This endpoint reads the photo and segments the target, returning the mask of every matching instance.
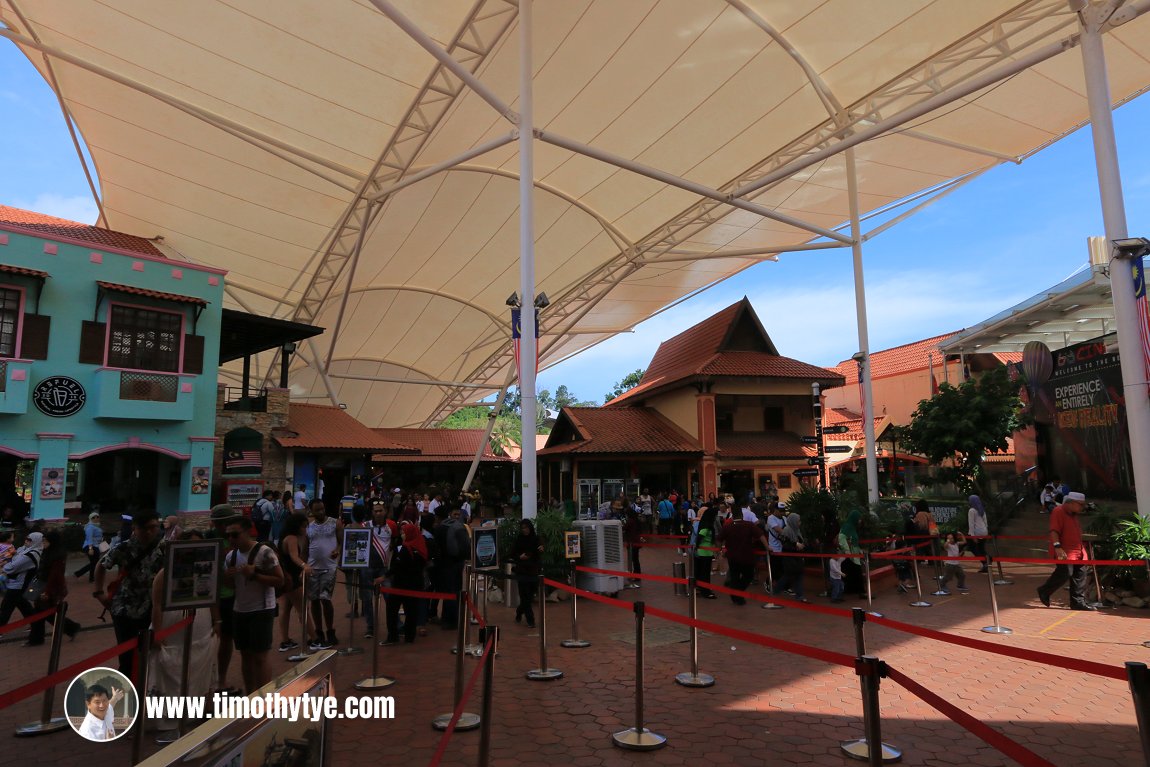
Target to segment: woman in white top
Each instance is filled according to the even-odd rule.
[[[968,499],[970,506],[968,510],[968,526],[969,546],[972,554],[980,558],[982,563],[980,573],[987,572],[986,542],[985,536],[989,535],[986,511],[982,501],[978,495],[971,495]]]

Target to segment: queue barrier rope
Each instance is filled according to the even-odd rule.
[[[182,619],[173,625],[159,631],[154,632],[153,637],[153,642],[157,643],[161,642],[170,636],[186,628],[194,621],[194,615],[190,615]]]
[[[24,618],[18,621],[0,626],[0,635],[14,631],[51,616],[56,613],[56,608],[52,607]]]
[[[658,582],[671,583],[681,585],[687,585],[689,581],[685,578],[680,578],[650,574],[634,573],[603,569],[583,566],[577,566],[575,571],[597,574],[609,575],[632,579],[648,580]]]
[[[459,595],[442,592],[422,591],[392,588],[393,587],[379,586],[378,589],[381,594],[387,595],[411,597],[421,599],[457,600]]]
[[[624,608],[622,609],[633,610],[634,603],[576,588],[564,583],[547,578],[544,578],[544,583],[554,588],[571,594],[583,598],[602,603],[610,606]]]
[[[886,676],[926,703],[988,744],[1025,767],[1055,767],[1055,765],[1037,754],[982,722],[896,669],[886,666]]]
[[[428,767],[438,767],[443,758],[456,726],[484,668],[484,664],[477,664],[465,687],[464,691],[441,738],[430,762]],[[488,638],[483,650],[483,657],[487,657],[494,644],[494,636]]]
[[[715,592],[743,598],[762,603],[784,604],[785,606],[817,613],[839,617],[851,618],[853,614],[848,610],[841,608],[829,607],[812,603],[804,603],[781,596],[771,595],[762,595],[748,591],[741,591],[725,586],[697,580],[697,586]]]
[[[470,594],[467,594],[465,601],[466,605],[472,616],[480,627],[481,628],[485,628],[487,624],[483,617],[477,609],[472,599]]]
[[[139,639],[133,638],[73,664],[51,675],[14,689],[0,695],[0,711],[27,698],[37,694],[63,681],[69,681],[77,675],[104,661],[136,648]]]

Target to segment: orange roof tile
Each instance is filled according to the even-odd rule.
[[[469,462],[473,460],[477,448],[486,435],[486,429],[388,428],[373,428],[371,430],[385,439],[415,449],[417,454],[381,455],[380,460],[407,462]],[[485,449],[481,460],[487,462],[512,462],[510,457],[493,454],[490,443]]]
[[[0,205],[0,229],[16,229],[49,239],[65,239],[79,241],[93,245],[131,251],[154,257],[165,258],[164,254],[149,239],[107,229],[8,206]]]
[[[45,279],[49,277],[48,273],[44,271],[4,264],[0,264],[0,273],[6,273],[38,279]]]
[[[828,388],[843,385],[843,377],[837,372],[778,355],[777,349],[763,328],[748,299],[745,298],[660,344],[638,385],[604,405],[618,406],[648,393],[696,376],[799,378],[818,381]],[[758,349],[732,348],[753,345]]]
[[[940,342],[957,334],[955,331],[930,338],[875,352],[870,353],[872,380],[919,370],[927,370],[930,366],[929,357],[933,352],[934,364],[941,372],[942,354],[937,348]],[[857,365],[854,360],[845,360],[832,368],[848,381],[857,382],[858,378]]]
[[[97,286],[106,290],[133,295],[137,295],[180,303],[187,303],[202,306],[206,306],[209,302],[205,299],[132,286],[102,281],[97,281]]]
[[[413,452],[415,448],[393,441],[365,426],[342,409],[334,406],[296,403],[292,402],[289,406],[288,424],[286,428],[273,430],[272,436],[283,448],[327,450],[353,450],[363,452]]]
[[[608,453],[640,454],[645,453],[702,453],[701,446],[692,438],[655,410],[643,407],[611,408],[581,407],[567,407],[562,410],[547,446],[539,454],[544,456],[571,453],[589,454]],[[560,441],[569,432],[572,439]]]

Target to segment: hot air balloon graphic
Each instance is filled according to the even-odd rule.
[[[1053,369],[1053,360],[1051,352],[1043,342],[1037,341],[1030,341],[1025,346],[1023,352],[1022,366],[1030,392],[1033,396],[1040,386],[1050,379]]]

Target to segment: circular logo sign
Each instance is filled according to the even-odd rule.
[[[41,381],[33,390],[33,400],[37,408],[46,415],[54,417],[64,417],[73,415],[83,407],[86,401],[86,392],[82,385],[73,378],[62,376],[54,376]]]

